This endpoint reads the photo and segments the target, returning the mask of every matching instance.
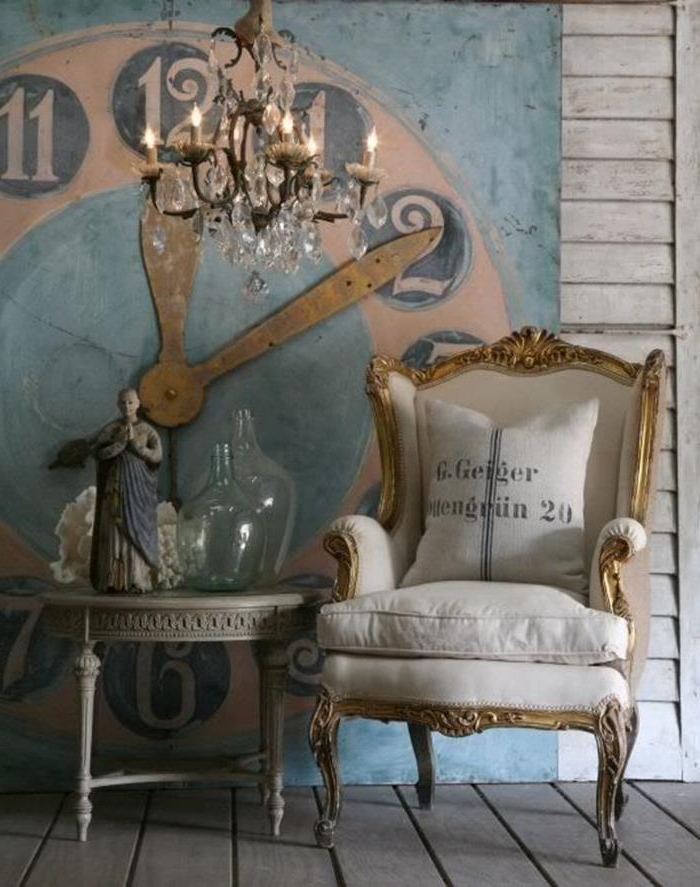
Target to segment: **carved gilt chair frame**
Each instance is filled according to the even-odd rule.
[[[623,776],[638,732],[638,712],[633,697],[630,706],[623,707],[618,699],[609,698],[597,712],[561,709],[540,710],[488,707],[450,708],[428,704],[408,704],[379,700],[337,698],[322,685],[310,726],[310,744],[324,781],[325,799],[322,813],[315,826],[316,839],[321,846],[332,847],[341,804],[341,791],[336,746],[338,729],[342,718],[356,717],[408,723],[415,750],[430,748],[429,730],[452,736],[467,736],[494,727],[523,727],[547,730],[581,730],[595,735],[598,750],[597,821],[601,853],[605,866],[617,865],[620,846],[614,825],[624,809]],[[395,527],[401,511],[403,491],[399,427],[389,388],[389,374],[400,373],[420,389],[473,369],[490,369],[509,374],[532,376],[572,369],[589,370],[631,387],[642,376],[638,435],[629,516],[647,526],[652,489],[652,466],[660,432],[657,418],[665,368],[664,354],[658,350],[651,353],[643,365],[634,364],[604,352],[567,343],[544,330],[527,327],[488,346],[477,347],[455,355],[426,369],[416,370],[391,357],[375,356],[367,370],[366,389],[372,405],[381,455],[382,481],[378,520],[389,533]],[[635,625],[624,587],[624,566],[635,553],[628,537],[613,534],[603,545],[597,561],[605,609],[626,619],[630,628],[626,678],[630,677],[635,638]],[[346,600],[355,596],[360,558],[354,538],[349,532],[334,530],[325,537],[325,549],[338,560],[333,600]],[[428,806],[432,795],[432,766],[419,758],[418,794],[422,805]]]

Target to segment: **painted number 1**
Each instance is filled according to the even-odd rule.
[[[28,111],[24,87],[20,86],[15,90],[10,98],[0,109],[0,119],[7,117],[7,166],[5,172],[0,175],[0,179],[8,181],[30,181],[49,183],[58,182],[58,176],[54,173],[53,156],[54,126],[54,89],[48,89],[40,100],[32,109]],[[36,171],[32,174],[26,172],[25,144],[26,126],[36,120],[37,131]]]

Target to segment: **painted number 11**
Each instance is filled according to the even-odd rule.
[[[7,117],[7,133],[6,137],[7,155],[7,167],[0,176],[1,180],[29,181],[52,183],[59,181],[54,171],[53,159],[54,123],[54,89],[48,89],[38,103],[28,112],[24,87],[20,86],[15,90],[10,98],[0,109],[0,119]],[[37,133],[36,171],[32,174],[27,172],[27,164],[25,154],[25,137],[27,124],[36,120]]]

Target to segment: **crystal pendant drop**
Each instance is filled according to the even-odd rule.
[[[203,214],[201,208],[194,213],[192,223],[193,231],[197,244],[201,243],[203,236],[205,227]]]
[[[252,303],[258,303],[264,298],[268,296],[270,292],[268,284],[262,278],[257,271],[253,271],[247,280],[243,287],[242,292],[243,298]]]
[[[310,196],[311,201],[315,204],[320,202],[322,195],[323,186],[320,172],[316,170],[313,175]]]
[[[185,184],[181,178],[178,171],[172,181],[170,189],[170,205],[174,211],[179,212],[185,208],[188,196]]]
[[[255,176],[251,192],[251,196],[254,204],[258,206],[263,206],[266,204],[268,195],[267,190],[267,181],[264,173],[259,173]]]
[[[380,229],[386,223],[388,216],[388,209],[386,203],[381,195],[377,194],[374,199],[368,204],[366,212],[367,219],[375,229]]]
[[[273,165],[270,165],[267,170],[267,180],[275,187],[279,187],[285,179],[284,171],[278,167]]]
[[[272,46],[268,33],[261,33],[257,39],[257,53],[258,59],[261,65],[267,65],[272,59]]]
[[[349,179],[347,186],[347,190],[344,199],[344,206],[345,212],[351,215],[354,213],[360,202],[360,184],[354,179]]]
[[[291,109],[296,95],[294,84],[291,78],[288,75],[283,78],[280,88],[279,96],[281,104],[285,110]]]
[[[153,247],[157,254],[161,255],[165,251],[167,244],[167,232],[161,225],[157,225],[152,231],[151,240]]]
[[[312,221],[303,221],[300,226],[299,233],[299,246],[302,253],[305,257],[310,257],[315,247],[316,243],[317,232],[316,227]]]
[[[367,251],[368,243],[366,236],[362,228],[359,224],[354,224],[352,229],[348,238],[348,249],[353,258],[358,259],[362,258]]]
[[[254,87],[257,100],[261,102],[266,101],[271,85],[271,79],[269,73],[265,70],[261,68],[254,77]]]
[[[299,53],[296,47],[292,45],[290,52],[288,64],[288,73],[292,80],[296,80],[299,72]]]
[[[234,203],[233,209],[231,213],[231,221],[234,226],[245,225],[250,223],[252,217],[251,210],[248,204],[247,204],[239,196]]]
[[[139,209],[139,215],[141,223],[145,222],[147,216],[149,201],[150,185],[146,182],[142,182],[139,191],[138,203]]]
[[[275,132],[281,120],[281,112],[276,102],[268,102],[262,116],[262,124],[268,134],[271,135]]]
[[[216,74],[219,70],[219,66],[218,59],[216,55],[215,48],[213,42],[211,43],[208,59],[208,68],[212,74]]]

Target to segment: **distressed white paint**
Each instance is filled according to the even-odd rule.
[[[578,201],[563,203],[561,209],[561,237],[563,242],[652,243],[673,243],[673,221],[672,204],[668,202],[646,202],[640,205],[627,201]]]
[[[674,32],[674,16],[671,6],[659,4],[637,5],[632,6],[619,4],[602,5],[594,4],[568,5],[563,5],[563,34],[570,35],[617,36],[621,35],[640,36],[671,36]]]
[[[652,575],[652,615],[674,616],[678,616],[677,595],[677,580],[675,576],[659,575]]]
[[[697,591],[700,579],[700,395],[697,384],[700,379],[700,251],[698,247],[698,219],[700,215],[700,2],[687,0],[677,11],[678,31],[676,49],[677,104],[676,241],[677,286],[676,293],[677,323],[685,331],[678,343],[678,471],[683,480],[678,493],[679,624],[682,655],[680,670],[681,718],[683,753],[683,779],[700,782],[700,596]]]
[[[563,41],[562,67],[565,76],[592,76],[669,77],[673,75],[673,39],[668,36],[625,36],[564,36]]]
[[[613,324],[673,326],[674,318],[674,295],[672,285],[625,284],[561,284],[561,320],[563,325],[580,324]],[[562,203],[562,225],[565,216],[575,216],[576,205]],[[581,225],[581,221],[572,218],[572,224]],[[640,208],[633,204],[635,210]]]
[[[642,78],[618,77],[566,77],[563,84],[562,101],[562,113],[565,118],[597,118],[636,119],[640,118],[670,120],[674,115],[674,93],[672,80],[668,77]]]
[[[669,121],[610,120],[606,119],[589,120],[568,119],[563,122],[562,133],[562,144],[564,156],[570,159],[655,159],[666,160],[673,158],[673,127]]]
[[[679,779],[682,771],[678,701],[690,684],[687,664],[679,667],[679,642],[683,637],[684,613],[678,602],[679,570],[683,581],[683,551],[679,549],[677,508],[686,488],[686,472],[678,493],[676,445],[683,451],[682,431],[676,434],[675,364],[682,373],[688,344],[674,334],[682,322],[676,311],[674,284],[677,261],[674,168],[672,162],[675,148],[674,11],[667,5],[616,4],[563,6],[563,151],[561,229],[562,326],[569,340],[615,353],[631,361],[643,361],[650,349],[661,348],[672,366],[662,442],[651,548],[652,606],[649,658],[639,692],[642,731],[627,774],[633,777]],[[590,737],[568,732],[559,738],[559,778],[590,779],[596,776],[596,748]],[[697,442],[700,424],[697,418],[693,435],[685,440]],[[693,464],[696,478],[700,473],[698,455]],[[700,750],[700,728],[695,728],[696,746]],[[683,428],[685,409],[682,400],[679,413]],[[696,73],[695,91],[700,93],[700,81]],[[679,397],[691,380],[686,376]],[[696,149],[700,129],[695,123]],[[694,219],[700,215],[700,208],[695,204]]]
[[[673,248],[669,245],[563,243],[561,251],[561,281],[567,283],[672,283],[674,276],[674,259]]]

